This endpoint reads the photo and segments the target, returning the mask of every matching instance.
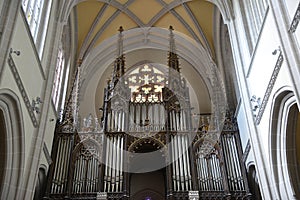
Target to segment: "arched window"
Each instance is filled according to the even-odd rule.
[[[266,14],[268,6],[267,0],[240,0],[241,6],[241,10],[243,18],[243,22],[245,27],[246,33],[248,39],[248,43],[250,48],[250,52],[252,53],[254,49],[258,39]]]
[[[153,66],[149,64],[146,64],[130,72],[128,80],[129,82],[129,86],[131,90],[131,101],[137,103],[142,103],[146,102],[151,103],[155,103],[162,102],[162,89],[164,86],[166,81],[163,72]]]
[[[48,25],[50,13],[51,8],[52,0],[23,0],[22,3],[22,9],[24,12],[28,25],[30,29],[33,40],[36,46],[36,48],[41,59],[41,57],[43,52],[44,42],[45,44],[46,33]]]
[[[66,67],[65,57],[65,53],[63,49],[59,47],[58,51],[56,67],[52,93],[52,100],[57,111],[64,106],[63,105],[63,103],[65,98],[66,89],[68,78],[69,67],[67,65]],[[61,104],[62,104],[62,105],[58,105]]]

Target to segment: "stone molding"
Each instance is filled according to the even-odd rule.
[[[35,115],[31,104],[27,93],[24,87],[24,85],[19,74],[13,59],[11,55],[12,54],[9,54],[8,59],[8,63],[10,67],[12,73],[15,79],[15,81],[18,87],[25,104],[28,112],[30,116],[30,118],[34,127],[37,128],[38,126],[38,122]]]

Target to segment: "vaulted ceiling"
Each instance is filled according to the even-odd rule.
[[[86,58],[92,60],[101,57],[105,58],[104,53],[97,55],[100,50],[107,46],[107,43],[117,43],[117,38],[118,30],[121,25],[124,29],[124,32],[133,30],[144,29],[148,30],[152,29],[167,30],[171,25],[175,30],[175,40],[180,37],[185,38],[191,43],[186,46],[186,51],[191,50],[191,44],[195,47],[200,46],[204,51],[201,56],[205,56],[212,60],[216,60],[216,47],[215,43],[216,27],[216,16],[220,17],[217,7],[208,0],[85,0],[77,4],[73,9],[76,17],[77,43],[77,59],[87,60]],[[187,58],[180,57],[180,63],[183,75],[187,80],[190,88],[190,92],[193,103],[192,107],[196,107],[195,112],[207,113],[211,112],[211,95],[205,80],[208,78],[200,74],[202,64],[193,63]],[[91,104],[95,105],[94,109],[97,113],[98,108],[102,106],[103,94],[103,89],[107,80],[111,74],[113,66],[113,60],[104,62],[100,61],[91,61],[89,65],[99,65],[90,75],[84,78],[84,88],[82,96],[82,109],[85,114],[89,112],[89,108]],[[157,49],[144,46],[146,47],[135,47],[125,53],[127,69],[142,62],[151,62],[167,64],[167,49]],[[136,40],[141,40],[140,36],[136,36]],[[181,46],[185,46],[184,41],[181,41]],[[145,31],[144,34],[148,34],[152,31]],[[161,32],[155,32],[153,37]],[[156,43],[160,43],[164,41],[157,40]],[[95,57],[91,59],[91,54]],[[87,67],[92,68],[95,66],[88,66]],[[129,40],[126,44],[130,44]],[[145,45],[141,42],[141,46]]]
[[[205,0],[104,0],[100,1],[94,0],[89,0],[79,3],[76,7],[78,22],[78,55],[82,58],[93,48],[98,45],[106,39],[116,34],[119,27],[123,26],[124,30],[147,27],[155,27],[168,28],[171,24],[175,30],[202,44],[212,56],[214,55],[213,34],[214,11],[215,5]]]

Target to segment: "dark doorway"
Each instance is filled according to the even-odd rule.
[[[261,200],[262,199],[261,195],[258,181],[257,176],[256,169],[254,165],[252,165],[249,167],[248,174],[249,188],[252,195],[253,199],[257,200]]]
[[[132,200],[158,200],[165,199],[165,179],[164,175],[165,169],[161,169],[153,172],[143,173],[135,173],[131,174],[130,183],[130,195]]]
[[[130,179],[130,200],[160,200],[165,199],[166,193],[166,179],[165,156],[160,145],[155,142],[156,141],[151,140],[147,142],[141,142],[135,150],[134,155],[131,160],[129,165],[131,170]]]

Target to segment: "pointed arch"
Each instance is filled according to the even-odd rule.
[[[4,144],[4,150],[5,152],[1,154],[1,160],[3,160],[2,171],[1,185],[2,185],[0,193],[2,199],[18,199],[19,197],[22,186],[22,178],[24,169],[25,157],[25,140],[23,120],[20,102],[18,97],[13,91],[6,89],[0,89],[0,111],[2,116],[3,130],[0,131],[1,133],[2,140]]]
[[[217,6],[221,13],[223,18],[224,22],[227,23],[235,18],[234,17],[232,2],[229,0],[205,0]]]
[[[219,70],[214,62],[202,45],[196,43],[189,38],[177,32],[174,33],[176,40],[176,49],[179,56],[189,62],[189,64],[193,66],[196,71],[202,78],[211,99],[212,106],[213,112],[212,110],[213,115],[217,120],[212,120],[213,123],[216,122],[216,126],[211,126],[212,128],[223,124],[218,122],[223,122],[225,117],[226,107],[225,88],[224,83]],[[96,89],[95,85],[91,85],[92,81],[90,80],[95,80],[103,75],[106,68],[114,59],[114,54],[117,50],[116,39],[117,35],[116,35],[106,40],[94,49],[82,63],[82,82],[80,94],[86,102],[91,101],[90,103],[94,105],[94,98],[86,99],[86,94],[91,93],[96,94],[95,89]],[[169,31],[165,29],[154,27],[148,29],[135,28],[124,32],[124,50],[125,54],[140,49],[150,49],[168,51],[169,38],[168,37]],[[220,132],[217,130],[215,139],[219,137]],[[148,38],[145,44],[145,34]],[[223,127],[219,127],[220,131]]]
[[[101,145],[95,140],[91,138],[88,138],[81,141],[81,142],[76,145],[73,151],[72,156],[76,155],[81,149],[83,147],[86,145],[96,146],[94,147],[97,149],[101,149]]]
[[[135,152],[135,148],[137,148],[140,144],[145,143],[150,143],[154,145],[152,146],[156,146],[158,149],[162,149],[165,154],[166,148],[165,144],[163,144],[163,142],[155,138],[151,137],[152,138],[141,138],[132,143],[128,148],[128,151],[131,152]]]
[[[101,154],[102,150],[101,145],[95,140],[91,138],[87,138],[82,141],[78,144],[77,144],[72,153],[71,170],[70,169],[69,180],[70,180],[68,188],[71,193],[89,193],[99,191],[100,187],[100,180],[99,180],[101,161]]]
[[[287,88],[281,88],[274,96],[271,114],[270,131],[271,131],[270,138],[270,143],[271,147],[270,152],[270,156],[271,169],[274,181],[276,186],[277,192],[281,199],[293,199],[299,197],[299,192],[298,185],[300,177],[300,173],[298,167],[296,151],[297,147],[296,137],[297,131],[297,120],[299,116],[299,109],[296,102],[296,98],[294,92]]]

